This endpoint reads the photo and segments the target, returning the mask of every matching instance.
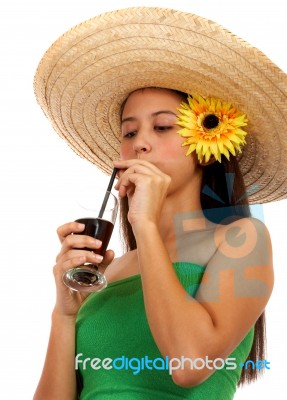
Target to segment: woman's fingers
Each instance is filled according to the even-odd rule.
[[[82,257],[86,258],[84,262],[93,263],[102,263],[103,261],[103,256],[100,255],[92,251],[84,250],[79,250],[73,249],[68,251],[63,253],[64,254],[58,256],[56,262],[58,263],[62,263],[67,262],[65,261],[75,258]]]
[[[68,223],[61,226],[57,229],[58,236],[62,244],[62,247],[60,252],[56,258],[56,262],[60,258],[71,249],[87,249],[96,250],[100,249],[102,245],[101,241],[90,236],[80,234],[76,234],[82,232],[84,228],[84,224],[81,224],[74,222]]]
[[[113,260],[115,256],[115,254],[113,250],[107,250],[105,254],[102,263],[101,261],[101,266],[105,268],[107,268],[107,267]]]
[[[152,171],[156,173],[162,173],[160,169],[155,166],[155,165],[148,161],[140,159],[128,159],[130,160],[126,160],[114,161],[114,166],[120,169],[119,174],[120,176],[121,174],[121,170],[125,170],[132,167],[140,166],[145,167],[151,171],[152,173]]]
[[[119,179],[115,187],[119,192],[119,196],[123,198],[127,195],[129,202],[128,220],[135,229],[135,224],[139,225],[148,220],[157,223],[161,214],[163,203],[168,191],[169,186],[171,181],[171,177],[163,172],[153,164],[144,160],[137,160],[125,160],[114,163],[116,167],[123,171],[119,176]]]
[[[133,194],[136,186],[142,179],[145,179],[146,184],[155,185],[159,184],[169,177],[151,163],[144,160],[126,160],[115,163],[118,168],[122,168],[124,171],[119,174],[119,179],[116,185],[115,184],[115,189],[119,191],[119,197],[129,196]]]
[[[66,261],[57,262],[53,268],[53,271],[55,278],[58,277],[62,278],[63,273],[68,270],[79,266],[85,263],[87,259],[85,256],[81,255],[80,256],[71,258],[66,260]]]
[[[59,259],[59,264],[67,265],[68,264],[70,260],[77,259],[81,258],[82,259],[81,263],[101,264],[100,265],[101,267],[106,268],[113,260],[115,255],[113,250],[107,250],[104,256],[104,257],[91,251],[77,250],[71,250],[67,252]]]
[[[63,282],[63,275],[67,270],[75,268],[85,264],[92,264],[99,268],[99,271],[104,272],[109,263],[114,259],[114,252],[110,250],[106,252],[104,257],[103,257],[95,252],[102,247],[102,242],[89,236],[81,234],[84,231],[85,225],[77,222],[70,222],[61,226],[57,230],[58,236],[62,244],[61,250],[56,259],[56,263],[53,268],[53,272],[56,284],[57,299],[56,302],[55,309],[59,314],[73,316],[77,313],[79,308],[86,296],[80,292],[70,290]]]
[[[57,233],[60,241],[62,243],[68,235],[70,235],[73,233],[78,233],[82,232],[85,228],[85,225],[77,222],[70,222],[61,226],[57,229]]]
[[[164,176],[165,174],[159,169],[156,166],[149,162],[144,160],[133,159],[131,160],[127,160],[115,162],[115,164],[119,169],[118,177],[119,177],[117,184],[115,186],[116,190],[118,188],[123,177],[129,174],[133,174],[137,173],[145,175],[155,175]]]
[[[58,272],[61,276],[67,269],[73,268],[85,263],[98,264],[96,265],[102,264],[100,266],[103,270],[111,263],[114,257],[114,252],[111,250],[106,251],[104,257],[96,252],[102,247],[102,242],[99,240],[87,235],[75,234],[74,231],[78,229],[79,233],[84,229],[78,223],[72,222],[60,226],[57,231],[62,244],[61,250],[60,251],[56,258],[56,264],[53,271],[60,271]]]
[[[102,244],[102,242],[98,240],[92,238],[88,236],[84,236],[80,238],[77,238],[74,237],[63,242],[61,249],[59,253],[56,258],[56,262],[71,250],[73,249],[78,252],[81,250],[86,252],[91,253],[94,251],[95,253],[101,248]],[[73,236],[77,236],[75,235],[70,235]]]

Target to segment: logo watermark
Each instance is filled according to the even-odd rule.
[[[82,353],[78,353],[75,358],[75,369],[78,370],[80,366],[84,370],[89,369],[98,370],[102,369],[107,370],[132,370],[133,375],[137,375],[144,370],[152,370],[167,371],[172,376],[173,371],[181,369],[200,370],[204,368],[211,370],[220,370],[225,368],[227,370],[234,370],[239,367],[258,369],[270,369],[270,362],[266,360],[259,360],[255,362],[248,360],[244,363],[236,364],[236,358],[230,357],[225,359],[219,358],[212,360],[207,356],[204,358],[197,358],[193,359],[188,357],[181,356],[180,358],[168,358],[170,357],[150,359],[147,355],[141,358],[134,357],[130,358],[123,356],[112,359],[113,358],[106,358],[102,359],[97,357],[93,358],[89,357],[84,358]]]
[[[249,195],[257,191],[257,187],[251,187],[244,197],[231,202],[235,178],[234,173],[226,173],[225,175],[228,198],[224,200],[219,196],[206,184],[201,191],[206,196],[217,201],[220,207],[188,212],[181,212],[174,214],[174,231],[176,242],[177,259],[184,263],[194,260],[194,254],[200,255],[198,264],[203,265],[211,259],[212,268],[208,268],[205,281],[201,283],[204,293],[204,301],[216,302],[220,300],[220,278],[228,270],[233,270],[234,276],[234,297],[263,297],[267,295],[269,289],[264,281],[248,274],[252,269],[263,268],[269,265],[271,257],[268,235],[264,225],[263,208],[259,205],[253,205],[241,204],[242,200]],[[185,288],[191,300],[197,290],[192,284],[191,286]],[[245,218],[250,216],[250,210],[253,217]],[[199,296],[196,301],[201,301]],[[191,272],[187,270],[187,275]],[[181,274],[185,273],[184,269]]]

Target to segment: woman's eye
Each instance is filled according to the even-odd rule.
[[[125,133],[123,137],[126,138],[132,138],[134,135],[135,137],[136,131],[129,131],[131,132],[127,132],[126,135]]]
[[[171,126],[158,125],[157,127],[156,125],[154,129],[157,131],[161,131],[160,132],[166,131],[172,128]]]

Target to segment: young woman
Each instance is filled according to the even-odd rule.
[[[78,153],[86,151],[86,159],[92,147],[95,156],[94,162],[103,169],[103,165],[116,166],[119,171],[115,187],[121,200],[121,226],[127,249],[123,256],[113,261],[113,251],[107,251],[104,258],[84,248],[99,249],[102,243],[91,237],[80,235],[85,226],[72,221],[57,229],[62,246],[54,268],[57,296],[52,318],[51,334],[44,368],[34,399],[163,399],[232,399],[238,383],[255,379],[256,371],[245,361],[262,359],[264,347],[264,310],[273,289],[273,273],[270,238],[264,224],[250,216],[244,180],[237,157],[246,144],[246,115],[224,99],[199,95],[183,89],[184,83],[171,89],[172,76],[181,78],[169,63],[169,84],[164,85],[160,77],[144,80],[137,70],[137,85],[131,76],[127,77],[124,97],[121,92],[110,111],[105,108],[102,89],[98,89],[97,109],[86,104],[80,114],[77,100],[70,103],[74,126],[73,147]],[[62,88],[78,84],[66,79],[63,72],[69,66],[67,49],[61,49],[65,65],[60,74],[59,43],[55,44],[50,53],[57,49],[56,63],[46,54],[49,66],[42,61],[36,80],[36,92],[40,102],[59,132],[70,131],[66,120],[57,118],[59,110],[52,104],[60,92],[53,91],[58,78]],[[107,288],[86,298],[79,292],[70,291],[62,282],[63,272],[85,262],[97,263],[108,279]],[[120,128],[119,155],[110,161],[114,146],[112,133],[106,138],[99,127],[96,136],[89,125],[93,120],[87,112],[100,110],[104,114],[102,129],[108,117],[113,132]],[[116,36],[118,23],[129,25],[136,9],[105,15],[103,25],[113,31],[112,43]],[[168,10],[140,9],[149,20],[150,13],[175,16]],[[114,96],[125,85],[114,70]],[[79,37],[89,37],[74,29],[71,43],[80,44]],[[97,91],[93,82],[93,92],[86,85],[83,93],[90,99]],[[94,30],[104,35],[99,16]],[[47,95],[37,90],[44,83]],[[151,70],[142,62],[139,68]],[[86,126],[79,124],[85,115]],[[115,18],[112,29],[108,23]],[[117,59],[112,65],[122,65]],[[93,81],[90,74],[87,82]],[[53,83],[48,90],[49,80]]]

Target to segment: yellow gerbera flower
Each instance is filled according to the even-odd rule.
[[[241,128],[247,125],[247,120],[246,115],[239,111],[229,103],[216,98],[210,97],[205,99],[198,95],[188,96],[188,103],[183,102],[178,110],[180,113],[177,124],[183,128],[178,131],[179,134],[187,139],[181,146],[189,146],[186,156],[190,154],[195,150],[200,162],[208,162],[212,156],[221,163],[221,156],[223,153],[229,161],[230,153],[235,156],[237,152],[241,152],[241,146],[246,145],[245,136],[248,134]]]

